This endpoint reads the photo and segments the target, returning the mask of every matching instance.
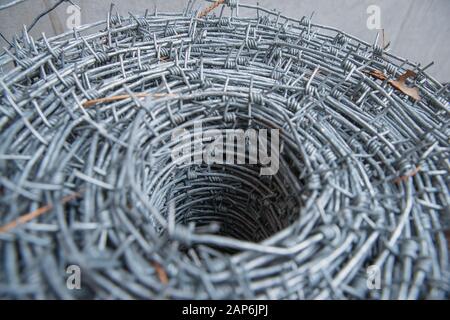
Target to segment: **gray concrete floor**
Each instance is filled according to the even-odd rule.
[[[450,0],[291,0],[241,0],[241,3],[257,3],[269,9],[276,9],[291,17],[300,18],[315,12],[313,21],[322,24],[333,26],[356,36],[371,43],[375,40],[376,31],[368,29],[366,23],[369,16],[366,11],[369,5],[378,5],[381,10],[381,26],[385,31],[386,42],[391,40],[391,51],[414,62],[421,62],[423,66],[434,60],[435,64],[429,70],[430,74],[443,82],[450,82],[450,47],[448,43],[450,32]],[[155,6],[161,11],[181,11],[185,6],[188,0],[72,0],[82,8],[81,20],[83,24],[105,19],[107,11],[111,2],[115,3],[118,10],[125,15],[129,12],[143,13],[148,7],[152,12]],[[56,2],[56,0],[30,0],[6,10],[0,11],[0,25],[2,34],[10,39],[15,33],[19,32],[24,24],[30,24],[37,15]],[[66,11],[67,5],[63,4],[49,16],[42,19],[31,33],[36,37],[43,31],[49,36],[64,31],[66,27],[66,22],[69,15]],[[197,0],[195,7],[202,8],[208,4],[204,1]],[[6,3],[13,0],[0,0],[0,4]],[[5,42],[0,39],[0,46],[5,46]],[[245,11],[241,10],[240,15],[245,15]]]

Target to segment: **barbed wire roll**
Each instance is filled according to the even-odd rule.
[[[448,299],[448,249],[444,231],[449,221],[449,88],[436,81],[421,67],[336,29],[312,23],[309,19],[295,20],[269,10],[232,1],[233,16],[199,16],[189,8],[182,14],[160,13],[126,17],[111,14],[107,21],[84,26],[56,37],[35,40],[25,31],[2,58],[0,118],[0,296],[4,298],[84,298],[107,299],[150,298],[189,299]],[[216,164],[177,165],[171,158],[173,131],[182,128],[189,130],[200,120],[204,129],[280,129],[280,168],[275,176],[260,176],[260,165]],[[68,290],[66,267],[77,264],[81,272],[81,290]],[[373,289],[368,285],[368,267],[378,272],[380,287]],[[238,7],[254,10],[254,17],[236,16]],[[420,99],[408,93],[404,86],[417,89]],[[400,78],[410,70],[417,76]]]

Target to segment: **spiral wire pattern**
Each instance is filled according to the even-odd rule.
[[[449,293],[448,250],[445,234],[450,210],[449,181],[449,89],[428,75],[423,67],[393,55],[379,44],[369,44],[334,28],[315,24],[308,18],[295,20],[257,6],[225,1],[219,14],[201,16],[188,7],[184,12],[121,16],[110,12],[106,21],[86,25],[66,34],[34,40],[25,30],[0,60],[0,227],[0,298],[63,298],[128,299],[133,298],[208,299],[446,299]],[[179,128],[191,129],[200,120],[204,129],[280,129],[280,165],[276,176],[260,176],[260,165],[216,164],[178,165],[171,160],[172,134]],[[389,84],[410,69],[417,75],[405,83],[419,90],[421,100],[416,100]],[[81,290],[66,289],[66,267],[73,264],[81,267]],[[367,269],[375,266],[381,280],[379,291],[368,286]],[[254,12],[248,18],[237,14],[239,7]],[[373,76],[377,71],[386,75],[384,80]],[[225,16],[223,8],[229,6],[232,15]]]

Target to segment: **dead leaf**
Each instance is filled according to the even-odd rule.
[[[411,70],[407,70],[406,72],[398,77],[397,80],[389,80],[388,82],[391,86],[412,98],[417,101],[421,100],[419,93],[419,89],[416,87],[411,87],[407,86],[406,81],[408,78],[412,78],[416,77],[416,73]],[[364,72],[368,74],[379,80],[383,81],[389,78],[381,71],[377,70],[372,70],[368,72],[366,71]]]
[[[394,180],[395,183],[399,183],[403,181],[406,181],[408,178],[413,177],[421,170],[421,167],[419,166],[414,169],[414,170],[407,174],[399,177]]]
[[[4,233],[8,232],[13,229],[22,224],[24,224],[50,211],[54,208],[52,204],[48,204],[46,205],[26,214],[21,216],[13,221],[1,227],[0,228],[0,233]],[[81,192],[77,192],[67,196],[62,199],[61,198],[61,203],[64,204],[77,198],[81,196]]]
[[[382,72],[378,70],[373,70],[369,72],[365,72],[367,73],[374,77],[375,78],[379,80],[383,81],[387,79],[387,76]]]
[[[130,95],[118,95],[116,96],[108,97],[96,99],[89,100],[84,103],[83,102],[83,107],[86,108],[90,107],[98,103],[112,102],[114,101],[127,99],[131,97]],[[135,95],[139,98],[148,96],[150,94],[143,93],[139,93]]]
[[[161,283],[165,284],[165,285],[169,283],[167,274],[163,268],[160,264],[156,262],[153,262],[151,263],[154,268],[159,279]]]
[[[205,16],[220,5],[221,4],[222,4],[226,1],[224,0],[217,0],[216,2],[207,7],[202,11],[199,13],[198,17],[200,18]]]
[[[410,70],[407,70],[403,75],[399,76],[397,80],[392,80],[388,82],[396,89],[400,91],[409,96],[417,101],[420,100],[419,89],[416,87],[408,87],[406,84],[406,80],[409,78],[414,78],[416,77],[416,73]]]

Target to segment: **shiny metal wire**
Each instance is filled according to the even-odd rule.
[[[0,227],[0,298],[81,298],[114,299],[142,298],[199,299],[400,299],[449,298],[448,249],[444,231],[449,221],[449,89],[431,77],[424,68],[394,55],[376,43],[371,45],[339,30],[315,24],[307,18],[295,20],[257,6],[227,0],[222,8],[231,7],[231,16],[222,12],[201,17],[189,7],[181,13],[161,13],[124,17],[110,12],[107,19],[54,37],[35,40],[25,31],[2,57],[0,83]],[[276,176],[259,176],[258,165],[175,165],[170,157],[172,132],[178,128],[188,128],[200,120],[205,128],[279,128],[281,132],[280,168]],[[418,102],[389,84],[410,69],[417,75],[406,84],[418,88],[421,98]],[[81,267],[81,290],[68,290],[66,285],[68,265]],[[381,287],[373,288],[368,268],[374,268]],[[238,16],[239,8],[253,11],[253,16]],[[376,71],[385,74],[386,81],[373,76]]]

